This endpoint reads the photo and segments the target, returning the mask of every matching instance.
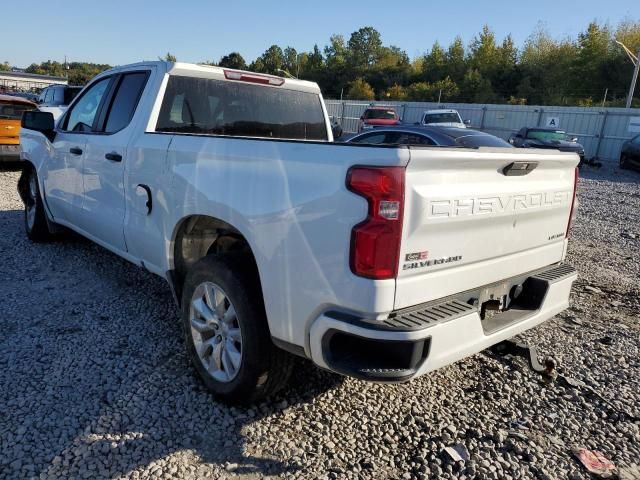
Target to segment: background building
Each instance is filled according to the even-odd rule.
[[[68,84],[68,79],[63,77],[36,74],[11,71],[0,71],[0,92],[9,91],[38,91],[47,86],[54,84]]]

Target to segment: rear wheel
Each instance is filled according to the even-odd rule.
[[[44,205],[40,193],[37,174],[34,168],[30,168],[27,177],[25,201],[25,210],[24,214],[25,228],[26,233],[29,239],[35,242],[41,242],[51,240],[53,236],[49,229],[46,218],[46,214],[44,210]]]
[[[235,403],[251,403],[274,393],[284,385],[289,377],[293,360],[290,355],[274,346],[271,340],[263,304],[261,290],[252,265],[235,256],[221,257],[207,256],[197,262],[190,270],[185,281],[182,300],[182,316],[187,350],[193,364],[207,387],[220,399]]]

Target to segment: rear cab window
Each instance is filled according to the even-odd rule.
[[[375,109],[368,109],[364,111],[363,118],[366,119],[370,119],[391,120],[397,120],[397,113],[392,109],[385,109],[377,108]]]
[[[157,132],[187,133],[282,139],[328,141],[328,136],[324,113],[319,94],[278,87],[265,86],[233,81],[171,75],[164,95],[156,128]]]
[[[0,119],[20,120],[24,111],[32,110],[35,108],[31,105],[26,103],[10,102],[5,102],[0,100]]]

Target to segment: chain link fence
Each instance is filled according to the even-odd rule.
[[[490,133],[506,140],[513,133],[523,127],[550,126],[564,130],[584,146],[586,158],[609,162],[614,162],[618,160],[623,142],[640,133],[640,109],[608,108],[599,108],[505,105],[414,102],[410,103],[396,102],[374,102],[395,107],[404,123],[412,124],[418,121],[425,110],[440,108],[449,108],[458,110],[463,120],[470,120],[470,127]],[[363,101],[350,101],[326,100],[328,113],[338,121],[345,132],[352,133],[357,131],[360,116],[371,102]]]

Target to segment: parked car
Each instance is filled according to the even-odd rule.
[[[445,126],[463,128],[470,124],[470,120],[463,121],[458,111],[453,109],[434,109],[425,111],[417,125],[430,126]]]
[[[393,107],[383,106],[378,105],[376,106],[372,105],[372,106],[367,107],[360,118],[358,126],[358,132],[380,126],[398,125],[401,121],[396,111]]]
[[[619,162],[620,168],[626,169],[627,168],[640,168],[640,133],[631,139],[624,142],[621,151]]]
[[[401,126],[379,127],[374,130],[359,134],[345,141],[349,143],[356,143],[376,145],[425,145],[452,146],[472,148],[485,147],[492,147],[513,148],[511,144],[495,136],[482,132],[466,128],[409,126],[399,125]]]
[[[26,235],[33,241],[48,241],[61,226],[71,228],[124,258],[166,279],[180,309],[188,354],[203,383],[220,398],[248,403],[275,391],[285,384],[293,362],[287,352],[308,358],[322,368],[361,379],[390,382],[406,381],[475,353],[539,324],[567,308],[575,270],[564,262],[577,182],[575,156],[553,151],[442,149],[332,142],[332,132],[319,87],[315,83],[217,67],[159,61],[119,67],[103,72],[88,84],[55,125],[51,112],[24,112],[21,155],[26,165],[17,185],[23,202]]]
[[[37,103],[39,97],[37,94],[30,92],[6,92],[6,95],[14,96],[26,99],[27,100],[34,103]]]
[[[51,112],[56,120],[59,118],[78,93],[82,90],[82,87],[63,85],[51,85],[42,90],[38,98],[38,107],[40,111]]]
[[[577,153],[580,158],[580,165],[584,162],[585,151],[583,146],[577,142],[577,138],[569,137],[565,131],[551,128],[534,127],[536,128],[523,127],[516,133],[511,135],[508,141],[514,146],[518,148],[528,148],[555,149],[564,152],[572,152]]]
[[[20,137],[21,119],[23,112],[37,108],[34,103],[20,97],[8,95],[0,95],[0,161],[18,161],[20,158]]]

